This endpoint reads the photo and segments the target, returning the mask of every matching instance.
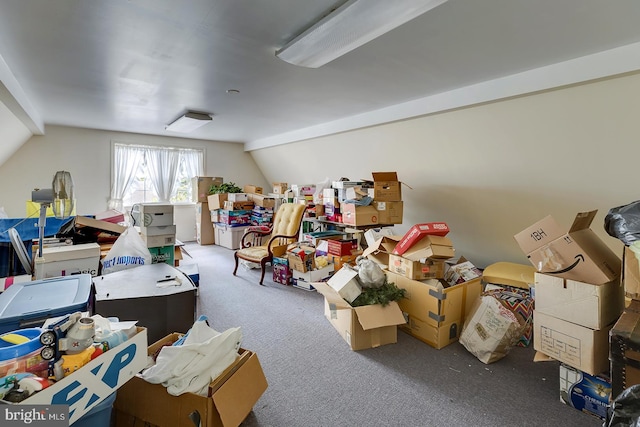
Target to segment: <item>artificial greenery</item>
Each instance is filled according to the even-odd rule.
[[[378,288],[363,288],[362,292],[351,304],[352,307],[379,304],[383,306],[387,305],[392,301],[397,301],[405,297],[406,291],[407,290],[398,288],[393,282],[385,282],[384,285]]]
[[[226,182],[228,183],[223,183],[219,185],[212,185],[209,190],[209,194],[235,193],[242,193],[243,189],[239,187],[233,182]]]

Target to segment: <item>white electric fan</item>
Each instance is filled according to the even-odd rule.
[[[36,268],[37,264],[44,262],[43,255],[43,247],[44,233],[46,222],[46,212],[48,207],[51,206],[55,217],[59,219],[65,219],[71,216],[73,212],[75,203],[74,192],[74,187],[70,172],[66,171],[59,171],[55,173],[52,183],[52,188],[46,189],[36,189],[32,191],[32,201],[40,204],[40,208],[38,225],[39,229],[39,238],[38,253],[34,263],[34,267],[36,274],[36,279],[42,279],[40,269]],[[24,268],[28,274],[32,274],[31,264],[28,259],[26,250],[22,241],[19,237],[17,230],[11,228],[9,231],[11,242]]]

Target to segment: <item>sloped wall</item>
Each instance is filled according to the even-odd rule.
[[[404,224],[395,228],[403,233],[414,223],[445,220],[452,230],[450,236],[458,252],[482,268],[496,261],[528,262],[512,236],[547,215],[552,214],[562,226],[570,227],[576,212],[599,209],[592,228],[617,253],[622,254],[622,243],[603,231],[604,217],[610,208],[640,199],[640,96],[640,75],[636,74],[429,116],[250,152],[269,182],[314,183],[346,177],[353,179],[370,178],[372,171],[397,171],[401,180],[413,188],[404,188]]]

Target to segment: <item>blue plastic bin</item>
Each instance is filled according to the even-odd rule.
[[[111,418],[113,405],[116,399],[117,392],[114,392],[108,397],[93,408],[71,425],[74,427],[110,427],[111,423]]]

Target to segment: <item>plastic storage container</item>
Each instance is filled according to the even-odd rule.
[[[117,396],[117,392],[114,392],[108,397],[93,408],[73,423],[73,427],[110,427],[111,423],[112,408]]]
[[[24,328],[41,326],[46,319],[65,315],[78,311],[91,311],[90,302],[92,282],[91,274],[79,274],[70,276],[59,277],[14,284],[0,295],[0,334]]]

